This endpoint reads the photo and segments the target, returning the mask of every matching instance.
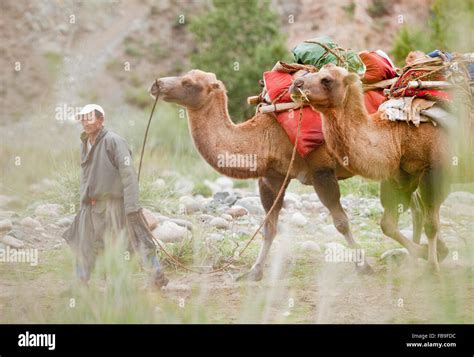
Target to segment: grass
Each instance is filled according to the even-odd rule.
[[[45,52],[44,56],[47,62],[47,67],[50,74],[53,78],[57,77],[62,67],[63,63],[63,57],[60,53],[52,52]]]

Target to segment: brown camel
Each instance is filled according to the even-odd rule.
[[[222,82],[218,81],[215,75],[198,70],[193,70],[183,76],[162,78],[152,85],[150,92],[152,96],[160,95],[165,101],[175,103],[187,108],[189,127],[195,146],[204,159],[218,172],[227,176],[240,179],[258,178],[261,202],[266,212],[270,210],[280,189],[290,163],[293,147],[287,135],[271,114],[258,114],[243,123],[237,125],[232,122],[228,114],[226,90]],[[352,235],[347,216],[340,203],[340,192],[337,180],[353,176],[346,170],[337,164],[334,158],[330,156],[325,145],[321,145],[304,159],[297,154],[290,176],[291,179],[295,178],[305,185],[312,185],[321,201],[329,210],[336,228],[345,238],[351,248],[359,247]],[[277,223],[283,200],[283,194],[264,226],[263,235],[264,239],[257,259],[250,271],[240,277],[253,280],[261,280],[264,264],[273,240],[277,232]],[[227,167],[219,162],[219,155],[227,154],[246,156],[256,155],[257,163],[256,167]],[[362,273],[369,273],[373,270],[365,260],[363,265],[355,267]]]
[[[428,123],[422,124],[417,128],[402,122],[394,122],[380,119],[379,113],[368,114],[363,103],[363,96],[359,78],[340,67],[326,65],[317,73],[308,75],[295,81],[290,89],[294,101],[308,101],[314,109],[322,113],[323,121],[323,132],[329,150],[339,160],[348,164],[347,168],[354,174],[381,181],[381,200],[384,210],[381,226],[384,233],[404,246],[415,256],[423,256],[427,253],[430,270],[439,273],[438,257],[441,261],[447,254],[448,250],[439,237],[439,212],[440,206],[449,192],[449,184],[453,177],[451,161],[452,157],[447,132]],[[409,206],[411,195],[416,191],[423,209],[424,228],[428,239],[428,249],[405,238],[398,229],[398,218],[401,210]]]

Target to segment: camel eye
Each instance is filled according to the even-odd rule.
[[[185,78],[187,79],[183,79],[182,81],[182,85],[185,87],[190,87],[194,84],[193,83],[190,79]]]
[[[325,77],[321,79],[321,84],[326,87],[329,88],[333,81],[332,78],[328,77]]]

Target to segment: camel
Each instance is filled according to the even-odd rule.
[[[289,91],[296,102],[305,101],[322,114],[323,122],[323,132],[329,151],[340,161],[347,163],[347,168],[351,173],[382,182],[380,194],[384,213],[381,222],[382,231],[408,249],[410,253],[416,256],[428,256],[428,270],[437,275],[439,271],[439,262],[446,257],[448,250],[439,236],[439,212],[440,206],[449,193],[449,184],[453,177],[452,155],[447,132],[428,123],[421,124],[417,129],[404,123],[382,120],[379,113],[368,114],[363,103],[363,96],[360,81],[356,74],[350,74],[343,68],[331,64],[323,67],[318,73],[310,74],[295,81]],[[428,249],[404,237],[398,228],[399,209],[408,207],[413,193],[417,194],[423,211],[421,218],[428,241]]]
[[[270,210],[282,185],[292,156],[293,146],[285,132],[272,115],[258,113],[252,118],[240,124],[233,123],[229,116],[227,108],[227,97],[224,84],[216,78],[215,74],[197,70],[193,70],[182,76],[161,78],[152,85],[149,91],[152,97],[160,96],[164,101],[175,103],[186,108],[190,132],[197,150],[207,163],[221,174],[238,179],[257,179],[262,204],[266,212]],[[337,164],[335,159],[328,153],[326,145],[321,145],[304,159],[297,154],[290,175],[290,179],[296,179],[305,185],[312,185],[320,200],[328,209],[332,217],[334,226],[344,237],[351,248],[359,247],[352,235],[347,215],[341,206],[338,179],[344,179],[352,176],[345,168]],[[277,232],[278,217],[283,203],[283,194],[263,227],[263,241],[257,258],[251,269],[238,278],[257,281],[262,279],[264,264],[273,240]],[[226,154],[239,155],[256,157],[256,164],[251,167],[231,167],[222,164],[218,156]],[[365,260],[359,267],[356,263],[357,272],[370,274],[373,270]]]

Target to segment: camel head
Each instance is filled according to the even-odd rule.
[[[306,102],[310,104],[314,109],[318,110],[339,108],[343,105],[347,90],[350,85],[358,83],[360,85],[359,77],[356,74],[350,73],[344,68],[335,66],[334,64],[327,64],[320,69],[317,73],[312,73],[298,78],[294,81],[289,90],[292,98],[296,103]]]
[[[173,77],[163,77],[154,82],[149,91],[151,95],[155,99],[158,94],[164,101],[175,103],[190,109],[198,109],[208,102],[213,93],[217,91],[221,91],[225,90],[222,82],[218,81],[215,74],[198,70],[192,70],[183,76]]]

